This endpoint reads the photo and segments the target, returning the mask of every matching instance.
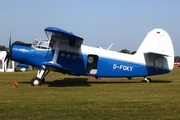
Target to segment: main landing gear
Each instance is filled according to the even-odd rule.
[[[151,78],[148,78],[144,77],[144,80],[148,83],[152,82],[151,81]]]
[[[38,86],[42,85],[45,81],[45,76],[51,71],[43,69],[42,70],[38,70],[37,77],[36,75],[33,79],[32,77],[31,84],[33,86]]]

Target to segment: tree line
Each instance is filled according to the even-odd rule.
[[[0,51],[5,51],[7,49],[4,45],[0,45]]]
[[[118,52],[130,54],[135,54],[137,52],[135,51],[130,52],[130,50],[124,49],[120,50],[122,51],[118,51]]]

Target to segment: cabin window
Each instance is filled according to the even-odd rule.
[[[48,42],[42,41],[39,43],[39,46],[42,48],[48,48]]]
[[[32,46],[36,48],[43,49],[49,49],[49,44],[48,40],[45,40],[37,39],[33,42]]]

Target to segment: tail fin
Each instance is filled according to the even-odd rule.
[[[136,53],[136,55],[142,55],[143,53],[145,60],[146,64],[149,66],[153,65],[155,67],[159,67],[167,69],[172,70],[174,66],[174,50],[172,42],[170,37],[166,31],[162,29],[155,29],[148,33],[148,34],[140,46]]]

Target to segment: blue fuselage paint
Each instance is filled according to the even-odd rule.
[[[78,75],[86,75],[86,63],[83,55],[79,53],[70,53],[63,51],[59,51],[57,62],[59,64],[64,68],[69,69],[67,70],[71,70],[72,73]]]
[[[79,75],[88,75],[106,77],[131,77],[144,76],[160,74],[167,73],[171,71],[169,70],[156,68],[144,65],[141,64],[128,62],[120,60],[115,60],[107,58],[99,57],[97,68],[97,73],[95,74],[90,74],[86,72],[87,63],[87,59],[88,55],[80,53],[65,52],[59,51],[58,63],[62,65],[62,67],[67,68],[69,71],[70,69],[72,73]]]
[[[94,74],[87,73],[86,69],[87,67],[87,59],[88,55],[86,54],[82,54],[82,52],[76,53],[69,52],[65,51],[59,51],[58,56],[58,58],[56,62],[58,64],[64,69],[70,70],[73,75],[89,75],[103,77],[132,77],[145,76],[161,74],[170,72],[170,70],[157,68],[152,67],[137,63],[133,63],[125,61],[112,59],[99,56],[97,67],[97,72]],[[52,61],[54,56],[54,50],[48,49],[39,49],[29,46],[14,44],[12,49],[12,60],[17,61],[17,62],[27,64],[41,68],[42,68],[43,63],[46,63]]]
[[[34,66],[41,68],[42,67],[42,63],[47,61],[51,61],[52,60],[54,51],[53,50],[43,49],[36,49],[32,47],[28,46],[20,45],[15,45],[17,44],[13,45],[12,50],[13,51],[12,54],[11,59],[20,63],[28,64]]]
[[[133,63],[119,60],[115,60],[106,58],[101,58],[101,56],[98,62],[99,63],[98,66],[98,70],[96,76],[100,76],[109,77],[113,76],[114,77],[131,77],[146,76],[159,74],[168,73],[169,71],[170,70],[161,69],[148,66],[136,63]]]

